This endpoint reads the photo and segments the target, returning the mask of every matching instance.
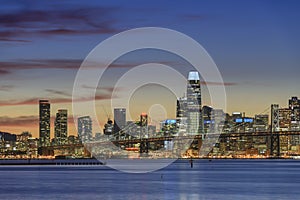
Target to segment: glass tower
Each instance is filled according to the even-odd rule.
[[[191,135],[195,135],[202,134],[203,132],[203,128],[202,111],[201,106],[202,104],[201,99],[201,95],[200,78],[199,73],[196,71],[192,71],[188,74],[187,95],[187,114],[186,112],[187,120],[187,133]]]

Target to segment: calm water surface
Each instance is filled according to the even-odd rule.
[[[155,172],[142,174],[130,174],[114,170],[101,166],[94,166],[90,167],[84,166],[73,167],[51,166],[0,166],[0,199],[87,199],[121,200],[126,199],[134,200],[177,199],[183,200],[194,199],[220,199],[224,200],[235,199],[300,199],[300,160],[230,160],[201,160],[199,161],[194,161],[194,168],[191,169],[188,161],[178,161],[163,169]]]

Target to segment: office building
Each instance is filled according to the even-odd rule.
[[[78,136],[82,143],[85,143],[91,141],[93,136],[92,135],[92,120],[90,116],[83,116],[78,118]]]
[[[292,111],[291,109],[287,108],[279,108],[279,130],[282,131],[289,131],[291,127]]]
[[[177,100],[176,116],[177,130],[177,135],[183,135],[187,133],[187,99],[186,97],[182,97],[178,99]]]
[[[118,133],[119,132],[123,129],[125,128],[126,122],[126,109],[124,108],[115,108],[114,111],[114,133]]]
[[[55,144],[58,145],[62,145],[67,143],[68,131],[68,114],[66,109],[61,109],[56,113],[56,117],[54,125],[55,127],[55,135],[54,133],[55,139]]]
[[[39,103],[39,146],[42,147],[49,146],[50,144],[50,104],[48,100],[40,100]]]
[[[291,114],[291,130],[295,131],[299,131],[300,129],[300,99],[299,99],[296,97],[292,97],[289,101],[289,109],[290,109],[292,113]]]
[[[202,110],[202,114],[204,127],[204,132],[206,133],[210,131],[212,126],[213,122],[211,118],[212,110],[213,110],[212,107],[207,106],[203,106]]]
[[[254,122],[254,123],[253,127],[255,132],[262,132],[267,131],[269,127],[268,122],[269,124],[269,116],[266,114],[257,114],[259,115],[255,115]]]
[[[210,132],[213,133],[221,133],[223,130],[224,125],[225,121],[225,117],[226,115],[222,109],[212,109],[211,112],[211,123],[212,121],[210,128]]]

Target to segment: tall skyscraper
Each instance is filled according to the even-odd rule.
[[[114,111],[114,133],[118,133],[121,130],[125,128],[126,122],[126,109],[124,108],[115,108]]]
[[[56,117],[54,125],[55,125],[55,141],[57,145],[61,145],[66,143],[67,142],[68,132],[68,123],[67,125],[68,117],[67,110],[65,109],[61,109],[56,113]]]
[[[40,100],[39,103],[39,142],[41,147],[49,146],[50,144],[50,104],[48,100]]]
[[[84,143],[88,142],[92,140],[92,120],[90,116],[83,116],[78,118],[78,136],[80,140]]]
[[[195,135],[204,133],[203,128],[202,110],[201,108],[202,104],[201,99],[201,94],[200,77],[198,72],[196,71],[192,71],[188,74],[187,95],[187,130],[188,134]]]

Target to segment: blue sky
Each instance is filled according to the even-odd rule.
[[[71,111],[70,100],[74,78],[81,62],[96,45],[105,39],[119,32],[133,28],[150,26],[170,28],[181,32],[195,39],[206,49],[216,63],[225,81],[228,100],[228,112],[239,111],[244,111],[250,115],[261,112],[272,103],[278,103],[284,107],[291,96],[300,96],[299,88],[300,34],[299,18],[300,2],[295,0],[279,1],[235,1],[144,1],[87,1],[1,1],[0,14],[0,129],[15,132],[27,129],[36,134],[37,99],[47,97],[53,102],[52,115],[58,108],[66,107]],[[126,62],[139,62],[135,56],[125,59]],[[28,118],[24,126],[20,123],[20,115]],[[116,66],[109,75],[113,77],[120,70]],[[173,58],[167,56],[159,59],[168,61]],[[106,117],[100,113],[100,119],[104,122]]]

